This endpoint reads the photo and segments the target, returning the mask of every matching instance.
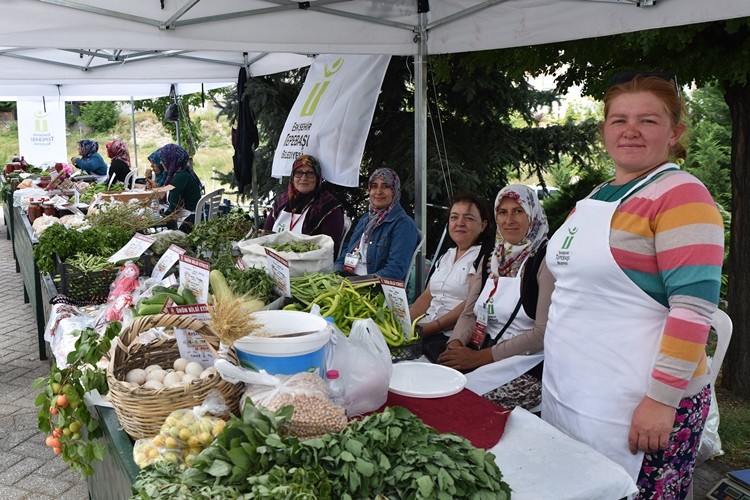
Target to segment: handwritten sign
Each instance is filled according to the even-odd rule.
[[[181,357],[190,361],[194,361],[198,362],[205,368],[213,366],[215,361],[214,355],[206,342],[200,334],[192,330],[176,328],[174,330],[177,345]],[[210,316],[207,304],[195,304],[193,305],[168,305],[162,310],[167,314],[171,314],[191,317],[200,321],[206,323],[210,320]]]
[[[408,337],[411,333],[411,321],[404,281],[396,280],[385,278],[379,278],[380,283],[385,297],[385,302],[399,321],[402,329],[402,333]]]
[[[109,262],[114,263],[130,260],[137,261],[150,246],[154,243],[155,239],[150,237],[136,232],[129,242],[108,259]]]
[[[268,272],[274,282],[274,289],[279,297],[291,297],[291,285],[290,280],[289,265],[288,261],[283,258],[278,254],[267,248],[265,250],[267,257]]]
[[[178,262],[181,255],[185,254],[186,250],[176,245],[172,244],[162,256],[155,266],[151,274],[151,277],[161,281],[174,264]]]
[[[198,303],[203,304],[207,303],[209,288],[210,263],[187,256],[183,254],[179,258],[179,282],[182,289],[188,289],[192,291]]]

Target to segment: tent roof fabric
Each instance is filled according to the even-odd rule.
[[[533,0],[310,0],[306,2],[290,0],[133,0],[114,3],[110,0],[3,0],[4,29],[0,36],[0,45],[60,48],[122,47],[134,50],[231,50],[304,54],[317,53],[351,53],[401,55],[416,54],[415,35],[427,32],[427,52],[433,54],[474,51],[554,42],[746,16],[750,15],[750,2],[743,0]],[[417,12],[418,5],[427,9],[424,13]]]

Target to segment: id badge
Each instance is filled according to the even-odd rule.
[[[358,251],[353,253],[346,254],[344,262],[344,270],[348,272],[353,274],[360,260],[360,255]]]
[[[484,343],[486,335],[487,321],[487,315],[483,310],[482,313],[478,315],[477,319],[475,323],[470,342],[470,346],[477,350],[481,349]]]

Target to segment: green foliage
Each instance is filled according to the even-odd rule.
[[[49,375],[35,380],[32,387],[43,390],[35,398],[35,405],[40,407],[38,414],[38,426],[41,431],[55,437],[58,441],[62,459],[85,477],[94,474],[91,462],[105,459],[105,446],[97,439],[103,435],[99,421],[91,415],[83,401],[84,393],[96,390],[105,395],[108,390],[105,369],[97,367],[97,363],[109,352],[112,340],[120,333],[121,324],[115,321],[108,324],[102,335],[89,327],[78,332],[74,350],[67,356],[67,367],[61,368],[53,363]],[[60,404],[60,397],[65,397],[65,404]]]
[[[274,413],[247,402],[241,419],[233,418],[212,444],[198,455],[190,468],[183,471],[171,466],[151,466],[141,472],[133,486],[134,498],[164,499],[187,498],[297,498],[301,499],[406,498],[488,498],[503,500],[510,498],[510,489],[494,461],[493,455],[472,446],[466,439],[451,433],[440,434],[404,408],[392,407],[353,421],[341,432],[303,441],[285,434],[285,426],[294,411],[293,407],[287,406]]]
[[[696,90],[690,94],[687,105],[689,109],[693,125],[690,131],[691,139],[684,168],[697,177],[704,183],[717,202],[727,207],[731,207],[731,118],[728,107],[722,96],[721,90],[715,83]]]
[[[80,231],[73,228],[67,228],[61,224],[53,224],[44,231],[39,237],[39,242],[34,248],[33,252],[34,258],[41,272],[55,274],[55,254],[59,255],[61,262],[79,253],[109,257],[127,243],[132,238],[132,231],[128,231],[120,227],[93,227]]]
[[[116,102],[108,101],[93,101],[81,106],[81,114],[80,118],[83,123],[97,133],[105,133],[111,130],[117,123],[119,115],[119,106]]]

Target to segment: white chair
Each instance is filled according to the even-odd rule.
[[[717,336],[717,344],[711,362],[711,386],[714,387],[722,364],[730,342],[733,330],[733,324],[731,319],[725,311],[719,309],[715,312],[711,324]]]
[[[344,243],[346,242],[346,238],[351,229],[352,225],[352,220],[345,213],[344,215],[343,234],[342,232],[341,241],[338,254],[336,257],[337,258],[340,256],[344,249]]]
[[[409,279],[416,260],[416,257],[421,248],[423,237],[421,230],[417,228],[418,235],[418,239],[417,244],[414,250],[413,255],[408,268],[407,273],[404,279],[404,284],[408,289],[409,283]]]
[[[718,308],[713,316],[711,325],[717,336],[717,343],[710,364],[710,377],[712,392],[714,387],[730,342],[733,330],[733,322],[726,312]],[[693,484],[692,482],[685,498],[687,500],[693,500]],[[697,460],[696,466],[703,462],[701,460]]]
[[[221,188],[205,195],[199,200],[196,206],[195,213],[194,225],[198,225],[202,221],[211,219],[219,213],[219,207],[221,203],[224,190],[225,189]]]
[[[127,192],[134,189],[137,172],[136,170],[131,170],[127,175],[125,178],[124,183],[124,188]]]

